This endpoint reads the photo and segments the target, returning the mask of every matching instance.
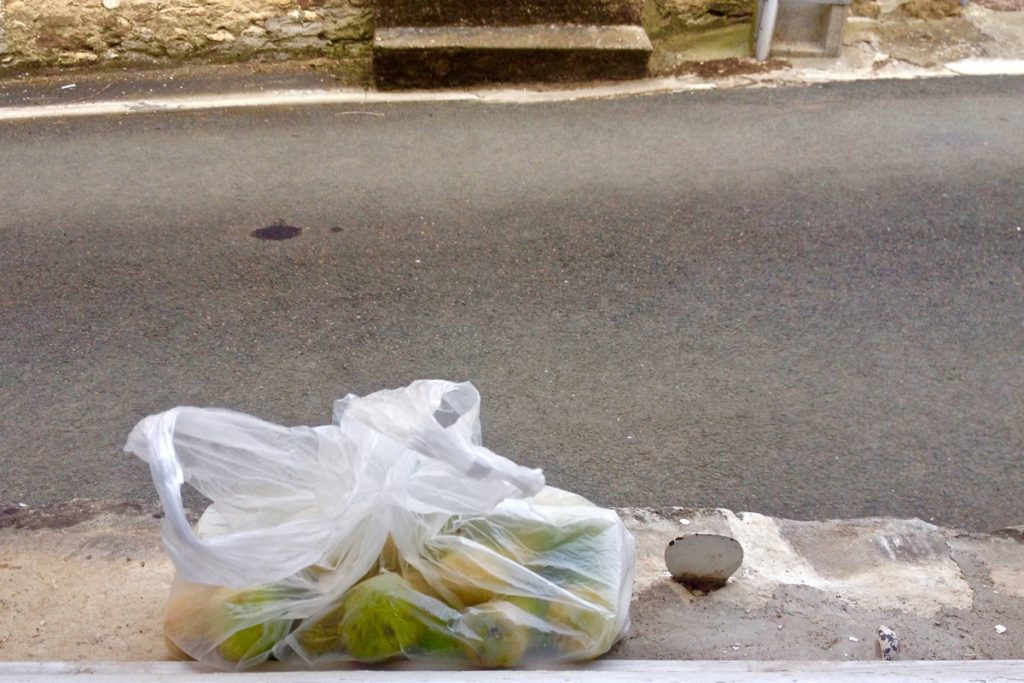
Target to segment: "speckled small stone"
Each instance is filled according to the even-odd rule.
[[[882,659],[889,661],[897,659],[901,649],[900,641],[892,630],[882,624],[878,627],[876,635],[878,648]]]

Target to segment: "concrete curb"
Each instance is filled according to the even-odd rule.
[[[460,90],[385,92],[356,89],[282,90],[257,93],[234,93],[177,97],[162,97],[29,106],[0,107],[0,121],[165,112],[179,112],[260,107],[333,105],[362,105],[413,102],[469,102],[515,104],[541,103],[693,91],[713,89],[714,85],[691,79],[667,78],[636,81],[615,85],[603,85],[581,88],[553,90],[519,90],[507,88],[468,91]]]
[[[745,87],[772,87],[886,79],[911,79],[962,76],[1015,76],[1024,74],[1024,59],[959,60],[933,68],[906,68],[897,72],[827,70],[811,65],[771,72],[707,79],[692,75],[565,87],[501,87],[462,89],[383,91],[361,88],[310,87],[310,77],[292,76],[294,87],[288,85],[289,76],[269,76],[265,82],[273,87],[264,88],[258,78],[245,90],[230,89],[230,70],[219,70],[215,79],[203,75],[190,77],[173,70],[140,73],[137,85],[122,75],[86,74],[59,79],[49,78],[36,81],[0,81],[0,122],[95,116],[120,116],[134,114],[173,113],[267,107],[333,106],[436,102],[475,102],[487,104],[533,104],[678,93]],[[156,94],[155,84],[171,84],[179,95]],[[105,92],[116,84],[123,92],[113,96]],[[224,91],[215,89],[221,83]]]
[[[849,683],[877,680],[904,683],[915,683],[940,680],[949,683],[984,683],[1019,679],[1024,673],[1024,660],[1011,661],[857,662],[754,662],[708,661],[600,661],[571,669],[498,671],[432,671],[405,667],[372,670],[288,671],[277,668],[240,674],[213,673],[187,663],[148,663],[144,664],[98,663],[85,665],[63,662],[24,662],[0,663],[0,683],[44,683],[48,681],[87,680],[93,683],[115,683],[144,680],[157,681],[168,679],[198,683],[210,681],[279,681],[283,683],[317,683],[321,681],[343,681],[349,683],[384,683],[416,680],[425,683],[458,683],[471,681],[593,683],[634,683],[639,680],[654,683],[676,681],[690,683],[812,682]]]

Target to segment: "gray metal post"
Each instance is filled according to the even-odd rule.
[[[762,61],[766,60],[769,55],[778,12],[779,0],[758,0],[757,22],[755,44],[755,59]]]

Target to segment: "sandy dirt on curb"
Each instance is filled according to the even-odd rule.
[[[913,520],[869,520],[795,522],[756,515],[674,508],[665,510],[627,509],[619,511],[637,540],[636,580],[631,608],[632,632],[607,655],[614,659],[876,660],[874,632],[883,623],[903,638],[906,659],[1024,659],[1024,544],[1017,536],[966,534]],[[78,502],[37,509],[0,508],[0,661],[145,661],[173,659],[162,635],[162,620],[174,569],[160,545],[160,511],[140,506]],[[664,545],[675,535],[703,529],[730,529],[744,545],[749,559],[724,588],[708,594],[692,592],[671,580],[663,564]],[[947,574],[933,592],[921,587],[920,572]],[[878,537],[905,543],[890,556],[871,546]]]

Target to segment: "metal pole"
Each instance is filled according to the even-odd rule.
[[[779,0],[759,0],[760,10],[758,14],[758,20],[756,36],[755,53],[755,58],[759,61],[763,61],[767,59],[769,54],[778,12],[778,6]]]

